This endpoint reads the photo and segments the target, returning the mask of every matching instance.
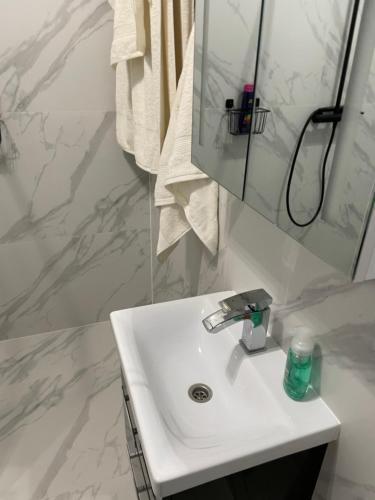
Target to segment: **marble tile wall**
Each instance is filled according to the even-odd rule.
[[[203,291],[220,289],[216,267],[219,261],[203,250],[194,234],[188,234],[171,255],[159,260],[154,256],[158,229],[158,209],[152,208],[153,183],[145,172],[135,166],[133,157],[122,152],[115,140],[114,73],[109,63],[113,24],[113,16],[107,0],[40,0],[31,4],[22,0],[5,1],[0,20],[0,104],[3,138],[0,163],[0,340],[8,339],[106,320],[111,310],[193,295]]]
[[[0,105],[3,137],[0,164],[0,340],[76,326],[106,319],[111,310],[151,302],[150,206],[148,176],[134,165],[133,159],[121,151],[115,140],[114,73],[109,64],[109,55],[112,36],[112,12],[106,0],[39,0],[35,3],[17,0],[3,4],[0,25]]]
[[[316,490],[314,500],[375,500],[374,464],[375,460],[375,435],[373,431],[373,421],[375,410],[375,313],[374,308],[375,280],[354,284],[301,246],[297,242],[245,205],[230,195],[225,195],[229,197],[226,214],[226,234],[221,252],[223,261],[220,265],[223,288],[241,290],[263,287],[274,297],[271,333],[287,350],[291,336],[301,327],[308,328],[315,335],[317,343],[314,383],[342,423],[341,436],[337,444],[330,447]]]
[[[112,30],[112,15],[105,0],[63,0],[30,2],[7,0],[0,21],[0,80],[1,112],[7,129],[8,157],[0,159],[0,336],[1,340],[57,329],[76,328],[48,336],[38,335],[24,340],[26,347],[16,339],[2,343],[0,370],[8,387],[2,406],[0,433],[4,461],[13,453],[12,468],[2,468],[1,497],[22,498],[22,489],[31,486],[35,498],[67,498],[66,478],[75,475],[73,498],[88,498],[93,490],[99,498],[104,488],[124,487],[127,465],[122,461],[123,451],[114,436],[120,410],[110,395],[118,392],[118,370],[113,343],[98,326],[87,328],[78,326],[106,319],[110,310],[223,289],[266,288],[275,299],[272,332],[287,349],[288,339],[299,326],[307,326],[316,334],[323,356],[320,385],[322,394],[344,425],[338,446],[331,447],[316,493],[316,500],[375,500],[375,485],[372,465],[375,461],[373,432],[375,344],[374,282],[351,285],[343,277],[230,195],[228,208],[223,200],[221,208],[222,227],[221,248],[217,259],[205,253],[192,233],[162,262],[153,257],[157,233],[157,209],[152,209],[148,177],[116,145],[114,127],[113,73],[107,64]],[[23,466],[25,445],[35,456],[33,473]],[[95,405],[110,409],[107,421],[94,423],[98,416]],[[88,450],[85,444],[95,436],[96,445]],[[84,340],[94,328],[93,341]],[[89,399],[81,398],[80,385]],[[116,498],[116,492],[106,492],[107,496]],[[17,402],[7,400],[17,393]],[[40,428],[45,438],[39,442]],[[80,473],[89,469],[93,475]]]
[[[5,500],[113,500],[118,499],[137,500],[126,447],[125,427],[118,355],[109,323],[103,323],[1,342],[0,373],[2,382],[0,388],[0,499]]]

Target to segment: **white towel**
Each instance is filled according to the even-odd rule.
[[[157,172],[160,154],[160,128],[159,124],[160,110],[160,52],[160,25],[161,19],[160,2],[153,0],[148,3],[143,0],[108,0],[114,10],[114,35],[111,54],[111,61],[116,69],[116,131],[118,143],[126,151],[134,155],[137,164],[142,168],[151,172]],[[151,44],[151,40],[159,42]]]
[[[169,121],[170,112],[176,93],[176,82],[180,73],[179,68],[182,64],[175,50],[176,43],[186,46],[187,42],[186,25],[191,25],[193,0],[121,0],[108,0],[114,9],[114,37],[111,57],[112,63],[116,68],[116,121],[117,139],[120,145],[125,151],[134,154],[137,165],[148,172],[157,174],[159,167],[160,153]],[[179,13],[184,14],[184,28],[175,33],[175,23]]]
[[[192,229],[212,254],[216,254],[218,243],[218,185],[205,174],[191,163],[192,112],[193,96],[194,31],[192,28],[186,51],[182,73],[180,79],[167,133],[160,159],[160,165],[155,190],[155,205],[161,207],[159,237],[157,253],[159,255],[173,245],[185,234]]]
[[[114,21],[113,40],[111,50],[111,64],[115,65],[120,62],[143,56],[145,52],[146,41],[145,38],[144,13],[144,0],[108,0],[114,11]]]

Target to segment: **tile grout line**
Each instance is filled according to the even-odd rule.
[[[151,179],[151,174],[148,174],[149,196],[149,215],[150,237],[150,270],[151,274],[150,278],[151,288],[151,302],[153,305],[154,301],[154,286],[153,265],[153,241],[152,220],[152,199],[151,184],[152,186]]]

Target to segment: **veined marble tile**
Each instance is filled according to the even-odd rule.
[[[0,372],[1,376],[0,397],[0,499],[5,500],[94,500],[136,499],[127,453],[120,376],[119,359],[108,322],[8,341],[0,343]]]
[[[302,229],[295,226],[289,219],[286,209],[286,187],[292,157],[303,125],[312,110],[305,106],[288,106],[280,105],[272,109],[264,135],[253,136],[250,153],[245,202],[324,260],[349,275],[359,249],[363,228],[374,183],[375,162],[373,157],[375,121],[373,106],[366,105],[364,117],[359,114],[351,127],[352,135],[349,139],[344,129],[347,124],[346,117],[338,128],[329,159],[326,174],[326,188],[325,201],[321,215],[314,225]],[[319,203],[321,166],[331,131],[330,127],[321,125],[309,127],[299,154],[291,189],[291,201],[292,211],[298,221],[304,222],[313,215]],[[338,244],[341,249],[340,255],[334,251]]]
[[[375,407],[375,315],[374,306],[375,280],[357,284],[350,283],[344,276],[317,258],[287,235],[255,213],[248,207],[232,197],[228,219],[225,264],[223,271],[226,288],[240,289],[261,287],[267,290],[273,298],[270,332],[286,351],[290,343],[290,339],[302,327],[309,330],[315,337],[317,344],[313,376],[314,385],[341,422],[341,432],[338,442],[330,446],[313,500],[373,500],[375,489],[373,466],[375,462],[375,438],[373,430]]]
[[[107,0],[39,0],[35,3],[18,0],[6,0],[2,5],[0,24],[0,108],[3,112],[8,111],[93,110],[114,110],[114,75],[110,65],[110,49],[112,37],[113,15]]]
[[[334,224],[353,237],[357,238],[362,235],[363,227],[366,223],[368,210],[372,205],[372,197],[374,189],[375,169],[375,110],[374,104],[364,100],[361,107],[363,115],[352,110],[347,118],[343,120],[342,134],[338,138],[338,152],[335,156],[332,171],[327,188],[327,200],[325,205],[324,216],[327,221]],[[375,72],[375,56],[372,65]],[[361,244],[358,240],[357,247]]]
[[[319,478],[316,489],[312,500],[327,500],[328,497],[331,500],[335,499],[340,500],[375,500],[375,486],[371,484],[361,483],[337,475],[329,475],[325,478]],[[334,478],[334,484],[330,483]]]
[[[114,112],[83,113],[22,113],[10,114],[5,121],[15,152],[15,161],[3,166],[0,172],[0,209],[3,214],[0,223],[0,258],[8,263],[1,270],[0,308],[1,338],[15,337],[84,324],[106,319],[111,310],[147,303],[151,300],[149,199],[148,176],[134,165],[132,158],[122,152],[115,139]]]
[[[290,0],[287,5],[274,0],[270,0],[267,4],[265,12],[259,78],[257,85],[259,96],[265,106],[303,105],[317,107],[331,104],[334,86],[336,82],[345,28],[350,5],[349,0]]]
[[[12,144],[4,147],[13,153],[13,160],[1,161],[0,178],[0,243],[6,243],[48,237],[123,231],[148,225],[148,176],[135,165],[132,156],[124,154],[116,142],[115,125],[115,114],[110,112],[59,113],[19,113],[6,115],[4,119],[7,131],[3,138]]]
[[[116,233],[107,233],[66,238],[50,238],[0,245],[0,262],[7,262],[1,269],[0,310],[1,338],[11,338],[89,323],[107,319],[110,312],[114,310],[149,303],[151,299],[151,284],[149,228],[144,228],[134,228]]]
[[[247,187],[245,198],[247,203],[276,224],[281,225],[287,233],[293,229],[293,223],[288,224],[289,219],[285,215],[285,194],[286,184],[291,162],[301,130],[312,111],[312,107],[292,105],[288,106],[278,106],[273,109],[268,119],[264,134],[253,136],[252,140]],[[319,200],[320,188],[320,167],[322,160],[331,131],[330,126],[321,125],[318,127],[312,126],[308,129],[298,157],[291,192],[291,199],[294,213],[303,220],[307,218],[306,213],[314,210]],[[331,149],[334,155],[335,143]]]

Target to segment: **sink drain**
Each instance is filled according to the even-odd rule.
[[[209,401],[212,397],[213,393],[211,389],[211,388],[204,384],[193,384],[189,389],[188,393],[190,398],[194,401],[200,403],[204,403]]]

